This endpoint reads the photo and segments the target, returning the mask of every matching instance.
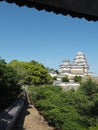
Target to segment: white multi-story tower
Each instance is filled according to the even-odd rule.
[[[61,75],[66,75],[70,77],[71,76],[79,75],[82,76],[91,74],[88,72],[89,68],[89,66],[86,59],[85,54],[82,52],[78,52],[75,56],[74,60],[73,61],[73,65],[72,63],[71,65],[69,60],[64,60],[62,64],[61,63],[59,71]]]
[[[70,65],[70,61],[66,59],[67,60],[63,60],[63,64],[60,65],[60,67],[59,72],[65,75],[70,73],[71,69]]]
[[[78,73],[83,74],[87,74],[89,69],[89,65],[88,64],[84,53],[82,52],[78,52],[76,55],[72,65],[72,70],[74,70]]]

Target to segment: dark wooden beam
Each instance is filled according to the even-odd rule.
[[[98,20],[98,0],[0,0],[1,1],[5,1],[11,3],[15,3],[19,6],[21,7],[22,6],[26,6],[30,8],[33,8],[34,7],[39,10],[43,10],[43,9],[49,12],[50,11],[52,11],[57,14],[70,15],[73,17],[84,18],[88,19],[86,20],[91,20],[95,21]]]

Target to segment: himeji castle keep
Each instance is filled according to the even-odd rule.
[[[61,77],[65,75],[69,77],[69,78],[73,77],[77,75],[78,76],[92,76],[92,72],[89,72],[89,66],[86,59],[85,54],[82,52],[78,52],[75,56],[75,57],[72,64],[71,64],[69,60],[67,60],[67,59],[63,61],[64,62],[60,65],[59,70],[59,72],[61,76]]]

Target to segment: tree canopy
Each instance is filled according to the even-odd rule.
[[[62,77],[62,82],[69,82],[68,76],[64,76],[66,77]]]
[[[54,81],[52,81],[52,77],[49,75],[48,71],[44,66],[44,65],[36,61],[33,61],[33,60],[29,62],[25,62],[14,60],[10,62],[9,65],[10,66],[17,71],[19,78],[20,82],[23,82],[29,85],[33,84],[36,85],[46,84],[50,84]]]
[[[77,74],[74,78],[75,83],[76,82],[80,82],[79,83],[82,81],[82,77],[81,76],[77,76]]]
[[[8,105],[16,99],[19,95],[21,91],[21,89],[19,85],[17,85],[18,81],[18,78],[17,73],[11,66],[7,66],[7,64],[4,59],[0,59],[0,111],[7,107],[8,107]]]
[[[45,86],[37,87],[31,86],[29,89],[29,94],[35,105],[44,116],[48,123],[53,126],[58,130],[97,130],[98,128],[98,84],[95,82],[90,78],[86,81],[81,83],[80,87],[78,90],[74,91],[73,89],[65,92],[60,87],[56,86]]]

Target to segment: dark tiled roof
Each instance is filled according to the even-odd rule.
[[[83,17],[87,19],[87,20],[91,20],[95,21],[98,20],[98,0],[0,0],[1,1],[6,1],[10,3],[15,3],[19,6],[26,6],[30,8],[34,7],[39,10],[42,10],[43,9],[49,12],[52,11],[57,14],[70,15],[73,17],[83,18]]]

